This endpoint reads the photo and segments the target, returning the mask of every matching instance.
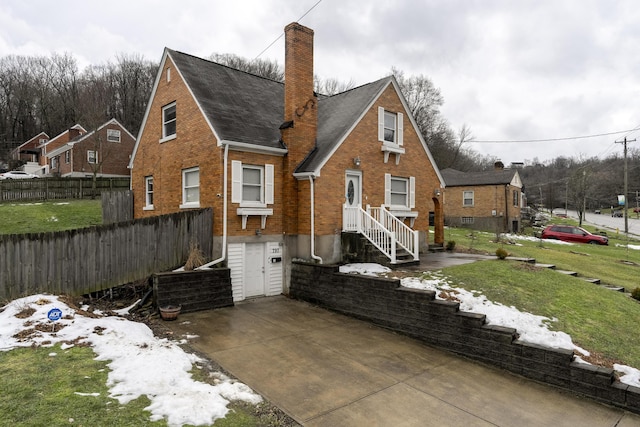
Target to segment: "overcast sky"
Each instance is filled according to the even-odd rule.
[[[214,53],[231,53],[251,59],[258,55],[282,34],[285,24],[296,21],[315,30],[315,71],[318,76],[362,85],[388,75],[393,66],[408,75],[427,75],[444,96],[443,115],[456,130],[466,123],[477,141],[534,140],[565,138],[619,132],[640,127],[640,8],[635,0],[494,0],[461,1],[449,0],[369,0],[280,0],[202,0],[192,1],[138,0],[99,2],[68,0],[2,0],[0,7],[0,56],[12,54],[49,56],[52,52],[70,52],[82,67],[114,60],[117,54],[137,54],[158,62],[165,46],[204,58]],[[558,157],[602,157],[622,152],[622,145],[613,142],[623,138],[634,139],[640,131],[598,137],[546,142],[474,143],[470,147],[481,154],[495,156],[507,164],[538,158],[541,162]],[[284,43],[281,37],[260,57],[284,63]],[[640,147],[640,139],[628,147]]]

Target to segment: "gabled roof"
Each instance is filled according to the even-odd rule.
[[[480,172],[464,172],[449,168],[441,171],[442,176],[446,184],[446,187],[465,186],[498,185],[513,185],[521,187],[522,185],[518,172],[510,169],[484,171]]]
[[[70,141],[46,154],[46,158],[51,158],[56,156],[72,148],[76,144],[92,136],[97,130],[98,132],[107,126],[111,124],[117,125],[133,139],[135,138],[127,129],[114,118],[103,124],[95,130],[88,133],[82,134],[77,136]]]
[[[39,139],[44,138],[48,140],[49,140],[49,136],[44,132],[41,132],[35,136],[26,141],[16,148],[19,149],[28,144],[32,142],[39,142]]]
[[[318,129],[316,147],[298,167],[295,173],[306,173],[318,170],[347,136],[363,115],[367,112],[369,107],[381,93],[391,82],[391,76],[329,97],[318,98]]]
[[[43,145],[48,145],[53,142],[57,139],[68,133],[69,133],[69,128],[48,141]],[[81,125],[77,124],[73,126],[70,129],[76,129],[83,132],[88,132]]]
[[[238,70],[217,63],[172,50],[166,50],[220,139],[275,148],[284,148],[280,140],[280,132],[279,128],[283,121],[284,85],[282,83]]]

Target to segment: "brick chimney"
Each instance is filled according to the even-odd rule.
[[[286,207],[284,214],[283,222],[285,234],[293,236],[305,230],[300,221],[308,223],[308,211],[303,208],[299,208],[300,204],[308,203],[309,197],[306,182],[299,182],[293,175],[296,169],[311,151],[315,148],[317,133],[317,97],[314,90],[313,53],[313,30],[296,23],[291,23],[285,27],[285,71],[284,94],[284,122],[281,128],[281,136],[289,151],[284,159],[283,202]],[[298,218],[300,213],[304,218]]]
[[[284,122],[289,125],[282,132],[283,139],[288,148],[289,165],[294,169],[307,155],[315,146],[317,130],[317,98],[314,92],[313,50],[314,31],[297,23],[291,23],[285,27],[285,55]]]

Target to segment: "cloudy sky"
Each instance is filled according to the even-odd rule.
[[[286,24],[297,21],[315,30],[315,73],[322,78],[332,78],[361,85],[390,74],[392,66],[408,75],[427,75],[444,96],[443,114],[456,131],[466,123],[476,140],[470,147],[479,153],[497,157],[506,163],[567,157],[605,157],[613,153],[622,154],[622,144],[615,144],[615,140],[639,138],[628,147],[640,147],[640,131],[622,132],[640,127],[640,8],[635,0],[523,0],[517,1],[499,0],[373,0],[366,2],[359,0],[184,0],[180,2],[161,0],[111,0],[105,3],[70,0],[3,0],[0,4],[0,55],[48,55],[54,52],[71,52],[81,67],[114,60],[117,54],[138,54],[157,62],[165,46],[204,58],[214,53],[232,53],[248,58],[260,57],[284,63],[282,30]],[[494,143],[480,141],[519,141]]]

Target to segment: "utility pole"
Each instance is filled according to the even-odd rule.
[[[623,143],[624,145],[624,205],[624,217],[625,233],[628,237],[628,218],[627,207],[628,177],[627,154],[627,142],[633,142],[637,139],[629,140],[625,137],[623,141],[614,141],[617,143]]]

